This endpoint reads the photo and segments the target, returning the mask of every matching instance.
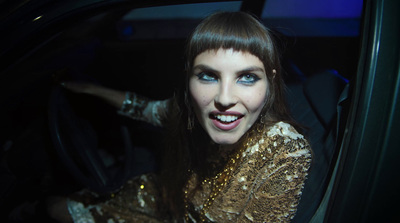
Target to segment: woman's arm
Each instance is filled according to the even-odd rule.
[[[130,117],[137,120],[145,121],[152,124],[156,126],[162,126],[162,123],[166,116],[170,99],[160,101],[152,100],[142,96],[136,94],[132,92],[126,92],[124,102],[123,100],[119,114]]]
[[[294,216],[296,212],[311,161],[311,150],[306,140],[302,139],[291,139],[282,143],[278,143],[277,147],[281,147],[277,151],[275,156],[271,162],[267,164],[266,172],[262,171],[259,176],[250,198],[239,217],[237,222],[289,222]]]
[[[81,93],[91,95],[99,98],[105,101],[109,104],[118,109],[122,106],[123,102],[125,99],[125,92],[112,89],[108,88],[95,84],[90,83],[70,82],[62,82],[61,85],[65,88],[73,92],[77,93]]]
[[[75,93],[81,93],[91,95],[99,98],[103,100],[107,103],[118,109],[120,109],[119,114],[130,117],[130,118],[147,122],[156,126],[162,126],[162,120],[165,119],[166,113],[168,108],[168,104],[169,100],[158,101],[156,100],[151,100],[145,97],[136,94],[132,92],[126,92],[108,88],[98,85],[90,83],[67,82],[63,82],[61,85]]]

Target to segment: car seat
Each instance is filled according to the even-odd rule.
[[[309,140],[313,153],[313,159],[310,171],[304,187],[302,196],[295,216],[292,222],[309,222],[317,209],[323,197],[329,181],[332,169],[332,164],[335,160],[337,130],[336,126],[337,112],[337,106],[340,95],[346,85],[347,80],[342,77],[334,70],[326,70],[296,82],[287,84],[287,91],[286,98],[293,117],[299,124],[305,127],[305,137]]]

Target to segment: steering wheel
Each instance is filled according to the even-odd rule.
[[[67,97],[68,91],[59,86],[54,86],[51,93],[49,103],[49,123],[50,133],[54,146],[61,161],[71,173],[74,178],[88,188],[102,194],[110,193],[117,190],[124,184],[131,174],[133,159],[133,148],[131,138],[127,126],[118,123],[123,143],[122,153],[116,163],[111,167],[106,161],[99,148],[97,134],[92,124],[82,116],[79,116],[79,110],[74,109]],[[104,116],[103,111],[98,111],[97,114]],[[109,117],[103,117],[106,121]]]

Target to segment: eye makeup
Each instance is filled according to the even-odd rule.
[[[236,83],[245,85],[250,86],[254,85],[256,82],[262,79],[260,76],[262,76],[265,74],[264,69],[261,68],[256,66],[252,66],[238,71],[233,74],[237,76],[236,81]],[[203,64],[198,64],[200,65],[195,66],[193,70],[194,70],[194,74],[198,79],[199,80],[203,82],[217,82],[221,79],[220,74],[221,76],[221,72]]]
[[[207,82],[214,82],[218,81],[218,78],[213,73],[205,72],[201,72],[195,75],[197,76],[199,80]]]
[[[256,75],[257,74],[250,73],[246,73],[241,75],[240,75],[237,81],[237,83],[238,83],[246,85],[252,85],[254,84],[261,79],[261,78]]]

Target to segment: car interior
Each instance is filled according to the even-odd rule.
[[[1,219],[11,222],[29,222],[33,219],[44,219],[42,198],[52,195],[65,195],[83,188],[88,188],[101,193],[109,193],[118,189],[128,178],[152,171],[159,171],[160,154],[156,151],[161,148],[163,129],[117,115],[116,110],[97,99],[89,96],[72,94],[59,86],[60,82],[69,80],[96,83],[112,88],[135,92],[153,99],[165,99],[171,97],[184,80],[183,53],[186,38],[201,19],[212,12],[224,10],[235,11],[252,11],[268,27],[275,32],[282,51],[282,63],[287,90],[287,102],[295,120],[301,124],[313,150],[313,163],[294,222],[309,222],[314,215],[325,194],[337,155],[338,140],[343,134],[338,127],[347,118],[337,115],[348,108],[350,84],[356,73],[360,47],[360,34],[363,0],[329,1],[325,4],[307,0],[303,5],[293,0],[282,1],[268,0],[254,7],[247,1],[226,1],[154,6],[106,7],[88,10],[77,10],[77,16],[62,15],[50,23],[26,45],[16,46],[17,50],[9,58],[0,78],[1,91],[0,98],[1,108],[0,194]]]

